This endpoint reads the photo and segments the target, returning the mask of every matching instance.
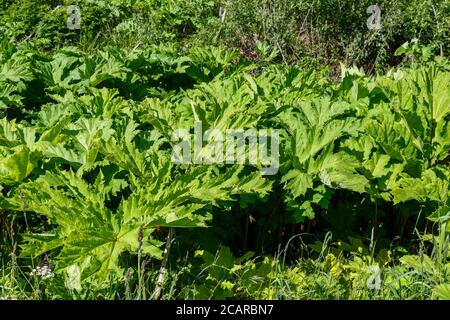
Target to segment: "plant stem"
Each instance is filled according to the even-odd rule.
[[[167,273],[167,266],[172,238],[173,232],[173,228],[170,228],[167,236],[166,247],[165,247],[163,259],[159,273],[158,279],[157,281],[155,290],[153,295],[154,299],[159,300],[161,297],[163,286],[165,274]]]

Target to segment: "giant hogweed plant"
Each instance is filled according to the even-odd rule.
[[[37,256],[50,251],[58,252],[55,258],[57,270],[71,269],[75,266],[81,269],[83,279],[95,275],[96,279],[104,279],[110,274],[120,271],[118,260],[121,253],[125,251],[136,252],[140,250],[155,257],[161,257],[160,243],[149,236],[155,227],[187,228],[204,226],[211,217],[210,211],[226,202],[236,200],[239,194],[267,194],[271,184],[249,168],[215,167],[200,167],[176,168],[171,163],[171,149],[167,147],[171,132],[160,126],[155,129],[146,124],[145,117],[133,119],[133,106],[140,110],[133,101],[125,101],[115,90],[106,88],[96,89],[101,79],[108,81],[102,74],[102,64],[93,72],[88,63],[99,59],[87,60],[79,65],[79,70],[63,71],[68,69],[58,61],[62,57],[58,54],[55,59],[47,63],[43,62],[40,70],[54,70],[42,74],[41,80],[48,84],[48,94],[54,102],[45,105],[34,120],[34,127],[2,119],[2,151],[5,157],[1,163],[2,181],[7,199],[3,198],[4,209],[35,212],[48,218],[55,228],[43,234],[31,234],[23,235],[27,242],[22,251],[23,256]],[[156,115],[149,122],[160,123],[165,120]],[[144,230],[144,242],[139,245],[139,230]],[[73,79],[61,81],[64,75]],[[60,75],[55,75],[55,68],[61,71]],[[138,130],[139,125],[146,130]],[[115,75],[106,72],[111,78]]]
[[[448,167],[450,144],[450,129],[449,125],[450,99],[448,88],[450,84],[450,77],[448,71],[437,64],[431,64],[412,69],[401,69],[376,79],[375,84],[358,87],[358,93],[368,103],[361,126],[362,131],[360,136],[351,139],[345,143],[345,148],[359,155],[359,161],[363,165],[362,170],[370,181],[370,187],[366,190],[371,196],[398,204],[413,201],[428,205],[428,210],[448,211],[449,199],[449,181],[450,175]]]
[[[299,222],[305,217],[314,218],[313,206],[327,207],[330,194],[334,189],[344,189],[367,194],[371,197],[396,204],[413,200],[431,204],[434,209],[448,207],[449,202],[449,172],[448,167],[450,144],[449,116],[450,112],[450,76],[447,70],[432,63],[415,69],[400,69],[372,79],[366,77],[354,69],[344,69],[342,82],[319,98],[302,99],[280,115],[277,121],[286,128],[286,152],[289,156],[282,167],[284,171],[282,179],[288,192],[286,196],[287,203]]]
[[[238,57],[236,52],[216,48],[194,49],[183,57],[169,48],[153,48],[149,50],[128,52],[110,48],[99,54],[88,55],[71,48],[61,50],[49,58],[32,50],[3,46],[0,82],[9,89],[0,94],[7,117],[0,120],[0,154],[1,208],[17,214],[32,212],[47,218],[52,227],[42,232],[30,231],[23,235],[22,255],[36,257],[52,251],[57,272],[79,270],[82,279],[104,280],[111,275],[123,275],[119,256],[125,252],[161,258],[162,243],[155,236],[155,228],[196,228],[210,225],[212,213],[225,213],[232,201],[244,202],[272,193],[272,182],[281,182],[281,192],[293,224],[314,218],[318,207],[326,210],[335,191],[341,189],[364,194],[396,204],[414,200],[435,213],[429,218],[444,223],[448,214],[449,97],[448,84],[450,76],[448,70],[432,63],[416,68],[404,68],[371,79],[353,70],[344,70],[341,83],[335,86],[316,72],[283,67],[270,67],[262,71]],[[269,179],[261,177],[258,166],[215,165],[211,166],[175,165],[171,162],[172,136],[175,129],[192,129],[195,121],[202,121],[204,129],[247,129],[276,128],[281,130],[281,159],[280,174]],[[39,96],[32,112],[26,108],[22,98],[35,93]]]
[[[82,278],[94,275],[99,279],[105,279],[109,273],[119,271],[118,256],[124,251],[136,252],[140,250],[155,257],[161,257],[159,242],[152,240],[150,233],[157,227],[187,228],[204,226],[211,217],[210,212],[214,207],[220,207],[221,202],[235,200],[238,194],[266,194],[271,184],[261,177],[259,173],[243,172],[242,168],[227,168],[193,167],[182,170],[171,165],[170,152],[161,149],[160,134],[151,142],[152,133],[145,142],[135,139],[138,134],[135,123],[119,121],[116,128],[113,121],[81,118],[71,126],[62,143],[47,143],[35,148],[37,164],[30,169],[29,155],[20,150],[15,153],[17,164],[27,164],[22,167],[9,167],[9,176],[24,179],[34,167],[47,168],[34,179],[22,183],[9,192],[10,196],[7,200],[9,209],[35,212],[48,218],[55,228],[44,234],[28,234],[23,236],[28,242],[21,254],[37,256],[56,249],[60,251],[55,259],[58,271],[76,265],[82,270]],[[138,233],[140,229],[144,230],[144,242],[139,249]],[[139,151],[137,143],[149,145],[148,149]]]

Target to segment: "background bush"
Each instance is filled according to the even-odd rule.
[[[420,0],[412,2],[407,0],[382,0],[377,2],[382,11],[382,30],[368,30],[366,23],[369,16],[366,12],[368,6],[373,4],[371,0],[353,1],[329,0],[325,1],[251,0],[246,1],[226,0],[171,0],[167,1],[153,0],[60,0],[26,1],[8,0],[1,3],[0,36],[19,41],[32,41],[47,50],[68,45],[79,45],[85,49],[91,50],[109,45],[118,45],[132,48],[136,46],[144,47],[169,42],[180,47],[189,47],[205,44],[224,44],[237,48],[250,59],[258,59],[257,42],[264,42],[278,51],[277,60],[287,63],[325,64],[336,67],[339,61],[363,67],[369,72],[397,64],[400,60],[393,55],[394,51],[406,41],[416,38],[423,44],[432,46],[435,53],[445,55],[449,52],[448,34],[449,28],[450,4],[443,0]],[[80,31],[70,31],[66,27],[68,5],[78,5],[82,12],[82,27]]]
[[[30,1],[9,0],[0,2],[0,131],[0,298],[63,299],[148,299],[154,290],[160,267],[166,263],[169,269],[162,298],[351,299],[450,298],[449,230],[449,137],[448,92],[449,70],[448,55],[449,4],[444,1],[380,1],[383,29],[373,32],[366,27],[368,1],[180,0],[60,0]],[[169,167],[171,129],[190,122],[199,114],[212,125],[223,120],[223,126],[233,127],[236,119],[257,127],[282,129],[282,164],[278,175],[263,180],[250,166],[240,171],[216,166],[207,172]],[[383,269],[383,290],[368,289],[368,269],[375,265]],[[68,5],[81,7],[82,30],[67,30]],[[196,204],[179,210],[187,214],[176,228],[165,220],[175,204]],[[191,198],[180,195],[177,185],[195,181],[199,188]],[[136,196],[136,217],[124,220],[121,207]],[[155,205],[153,182],[169,197],[160,208]],[[242,194],[234,193],[247,177],[253,180]],[[221,190],[208,185],[219,177],[226,182]],[[172,244],[168,260],[160,261],[166,243]],[[46,278],[36,273],[37,266],[55,274]],[[348,68],[340,63],[362,67],[369,75],[356,68]],[[209,226],[199,232],[195,227],[205,223]],[[332,167],[309,165],[318,161]],[[239,176],[222,176],[226,172],[236,172]],[[402,62],[404,66],[381,72]],[[84,190],[80,197],[74,190]]]

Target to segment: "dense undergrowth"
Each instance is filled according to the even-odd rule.
[[[269,2],[170,1],[163,4],[156,1],[2,1],[0,31],[3,38],[0,48],[0,298],[15,299],[226,299],[450,299],[449,235],[450,231],[449,171],[450,129],[450,64],[444,53],[448,51],[448,6],[443,2],[394,2],[386,12],[390,26],[375,32],[364,30],[366,2],[345,18],[334,14],[335,10],[347,11],[346,5],[332,1],[326,8],[319,2]],[[200,120],[204,129],[279,130],[279,168],[275,175],[261,175],[262,161],[239,164],[175,164],[171,155],[178,142],[172,138],[178,129],[192,130]],[[83,19],[81,30],[68,31],[65,26],[68,4],[80,4]],[[361,69],[341,64],[337,75],[337,61],[359,64]],[[418,21],[411,10],[425,12]],[[261,15],[248,15],[254,7]]]
[[[154,44],[167,43],[183,49],[206,45],[225,45],[237,48],[246,58],[261,63],[261,57],[256,49],[258,42],[266,43],[269,48],[277,50],[276,61],[287,64],[295,63],[318,68],[331,67],[335,75],[340,62],[361,67],[368,72],[384,71],[401,61],[394,54],[395,50],[404,43],[415,38],[429,47],[433,54],[448,55],[450,49],[448,44],[450,7],[448,1],[442,0],[390,0],[376,1],[381,10],[382,29],[367,30],[367,8],[375,3],[369,0],[360,1],[262,0],[237,1],[227,0],[109,0],[3,0],[0,6],[0,36],[21,43],[31,41],[44,51],[75,44],[84,51],[94,51],[109,45],[130,49],[135,47],[146,48]],[[77,5],[81,11],[81,30],[67,30],[66,23],[69,15],[67,11],[69,5]]]

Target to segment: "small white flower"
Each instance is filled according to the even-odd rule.
[[[34,269],[32,269],[31,274],[33,276],[35,275],[40,277],[43,279],[47,279],[55,277],[51,269],[46,265],[42,266],[44,267],[39,267],[39,266]]]

